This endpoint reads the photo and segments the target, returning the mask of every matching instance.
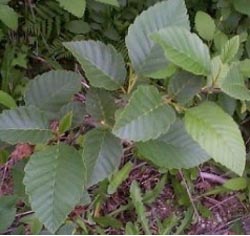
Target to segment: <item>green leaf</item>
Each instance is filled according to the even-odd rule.
[[[79,18],[83,17],[85,11],[86,5],[86,0],[56,0],[60,5],[61,7],[75,16]]]
[[[114,47],[110,45],[106,45],[101,42],[97,42],[90,40],[88,41],[79,41],[63,43],[64,46],[71,52],[81,65],[85,72],[88,79],[93,87],[104,88],[108,90],[115,90],[121,88],[125,80],[126,76],[126,72],[125,63],[120,53],[118,53]]]
[[[237,35],[227,41],[223,47],[221,52],[221,56],[222,62],[226,63],[230,62],[234,59],[237,54],[239,50],[240,43],[240,39],[238,35]]]
[[[108,4],[114,6],[119,7],[120,5],[118,1],[119,0],[95,0],[98,2],[105,3],[103,4]]]
[[[28,87],[25,94],[25,101],[26,105],[33,105],[45,111],[49,112],[53,114],[59,112],[60,109],[71,100],[74,94],[78,92],[81,88],[80,82],[81,78],[79,74],[68,71],[61,70],[57,71],[50,71],[38,76],[28,84]]]
[[[156,42],[161,45],[164,50],[166,58],[173,63],[177,65],[183,69],[197,75],[207,75],[210,73],[211,67],[210,57],[208,48],[196,34],[190,32],[186,29],[181,27],[170,27],[163,29],[156,33],[152,35],[152,39]]]
[[[6,230],[11,225],[15,218],[16,210],[16,197],[14,196],[1,196],[0,199],[0,233]]]
[[[233,98],[229,96],[224,93],[220,93],[218,96],[218,103],[221,108],[230,115],[233,116],[234,113],[237,107],[237,100],[236,100]]]
[[[211,72],[209,76],[207,78],[207,87],[211,87],[216,88],[220,87],[220,82],[224,79],[227,74],[229,70],[229,68],[228,64],[223,64],[221,60],[220,56],[215,56],[211,61]]]
[[[156,200],[160,195],[164,189],[166,185],[167,178],[167,174],[166,174],[161,178],[160,182],[158,182],[154,188],[147,191],[145,193],[143,197],[143,202],[146,204],[151,204],[156,201]]]
[[[170,79],[168,87],[168,92],[171,97],[179,103],[184,104],[186,104],[193,99],[194,96],[201,91],[201,89],[204,85],[204,81],[201,77],[193,75],[187,72],[181,72],[177,73]]]
[[[101,216],[94,218],[94,220],[97,224],[102,226],[103,228],[107,228],[112,227],[114,229],[121,229],[123,225],[122,224],[119,220],[111,216],[107,215],[103,216]]]
[[[6,107],[8,108],[12,108],[16,107],[16,103],[14,99],[7,93],[1,90],[0,91],[0,103]]]
[[[228,72],[225,77],[221,80],[219,84],[222,91],[226,93],[228,95],[234,98],[242,100],[250,101],[250,92],[248,88],[246,87],[245,83],[244,78],[240,72],[239,65],[237,64],[232,64],[230,67]]]
[[[33,215],[29,215],[24,217],[20,219],[20,222],[27,224],[28,224],[31,232],[31,234],[35,235],[39,235],[43,227],[43,225],[35,216],[34,218],[34,213]]]
[[[99,122],[104,125],[113,125],[114,123],[114,115],[116,108],[116,106],[112,97],[110,93],[102,89],[91,89],[87,92],[86,99],[86,109],[89,114]]]
[[[214,103],[210,102],[206,102],[196,107],[188,110],[185,115],[185,124],[187,132],[191,135],[193,139],[199,143],[204,150],[216,161],[225,166],[236,173],[242,175],[245,167],[246,157],[246,153],[243,139],[240,131],[237,125],[231,117],[226,113],[218,106]]]
[[[214,36],[214,42],[215,46],[218,51],[221,51],[223,47],[227,41],[228,40],[228,36],[222,32],[218,30],[216,30],[216,32]]]
[[[33,154],[25,168],[25,173],[24,182],[27,193],[29,197],[32,209],[35,213],[36,217],[41,221],[50,232],[55,233],[65,220],[67,216],[77,203],[79,203],[83,191],[84,179],[84,169],[83,162],[79,153],[72,147],[62,144],[50,146],[43,150],[34,154]]]
[[[71,111],[69,112],[60,120],[59,125],[59,130],[60,134],[63,134],[64,133],[71,128],[73,116],[73,112]]]
[[[0,140],[13,144],[20,143],[30,143],[32,144],[45,143],[52,137],[52,133],[49,127],[48,121],[43,112],[31,106],[32,107],[22,107],[16,108],[12,110],[5,110],[0,116]]]
[[[171,107],[166,104],[161,97],[157,89],[152,86],[139,86],[135,92],[132,95],[128,104],[118,116],[114,127],[112,132],[117,136],[123,139],[131,140],[136,141],[145,141],[158,138],[162,134],[166,133],[171,125],[175,120],[175,113]]]
[[[137,215],[139,220],[142,225],[143,229],[147,235],[151,235],[151,233],[149,227],[149,222],[146,216],[146,210],[143,204],[141,193],[141,190],[138,183],[135,181],[133,181],[130,187],[130,196],[132,200],[132,202],[135,208],[136,212]]]
[[[89,33],[91,29],[90,28],[89,24],[82,20],[75,20],[71,21],[67,23],[66,22],[65,28],[69,30],[71,32],[75,34],[85,34]]]
[[[94,129],[86,134],[83,145],[83,150],[82,157],[84,162],[85,168],[85,179],[87,186],[91,186],[103,180],[113,173],[119,166],[122,156],[122,148],[120,140],[114,136],[107,130],[98,129]]]
[[[153,33],[158,31],[163,28],[171,26],[182,26],[188,30],[190,29],[186,6],[184,0],[168,0],[156,4],[148,9],[138,16],[133,24],[129,27],[128,34],[126,38],[126,43],[131,61],[136,73],[151,77],[154,77],[154,73],[164,70],[165,71],[169,63],[165,56],[163,51],[159,45],[155,44],[153,40],[151,40],[150,35]]]
[[[72,122],[72,126],[73,128],[79,125],[83,122],[84,118],[84,117],[87,113],[84,104],[79,102],[71,102],[63,106],[60,110],[59,116],[62,118],[63,117],[69,112],[71,112],[73,113]]]
[[[114,194],[116,192],[118,188],[122,183],[124,181],[127,179],[133,167],[133,164],[131,162],[127,162],[118,172],[113,175],[110,181],[107,192],[109,193],[107,194]]]
[[[195,27],[199,35],[204,39],[208,41],[211,41],[213,38],[215,33],[216,27],[214,21],[211,17],[211,16],[206,13],[202,11],[198,11],[196,14],[195,19]]]
[[[7,5],[0,4],[0,20],[7,26],[11,29],[13,30],[17,30],[18,24],[18,15],[12,8]]]
[[[133,223],[129,221],[126,225],[125,228],[125,234],[128,235],[139,235],[140,233],[140,231],[135,221],[134,225]]]
[[[26,162],[26,160],[22,160],[24,161],[20,161],[12,168],[12,172],[11,172],[13,179],[14,194],[18,197],[18,200],[22,200],[23,202],[28,203],[25,205],[29,205],[27,196],[25,193],[25,187],[23,183],[24,173],[24,169]]]
[[[200,147],[198,143],[193,140],[191,136],[188,135],[181,120],[179,120],[171,126],[169,131],[156,140],[149,141],[144,143],[136,143],[136,145],[139,155],[143,156],[147,160],[148,160],[157,166],[157,167],[171,169],[180,169],[185,168],[185,169],[194,167],[210,159],[209,155]]]
[[[240,64],[240,70],[243,75],[244,76],[248,78],[250,77],[250,59],[246,59],[244,60],[239,62]]]
[[[232,2],[234,6],[235,9],[239,12],[247,15],[250,16],[250,2],[247,0],[233,0]]]
[[[245,189],[247,187],[247,183],[246,178],[240,177],[236,178],[234,178],[226,181],[223,185],[223,187],[224,187],[230,190],[237,191]]]

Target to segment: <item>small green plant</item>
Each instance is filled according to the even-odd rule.
[[[192,31],[184,0],[170,0],[157,3],[140,14],[130,26],[125,40],[130,61],[127,65],[122,55],[111,45],[100,41],[88,40],[72,41],[63,43],[64,47],[71,52],[81,66],[84,73],[61,70],[49,71],[34,78],[28,85],[24,95],[25,105],[9,110],[5,110],[0,116],[0,139],[4,142],[12,144],[28,143],[35,146],[33,154],[25,167],[24,184],[31,208],[41,223],[53,234],[57,231],[77,204],[88,199],[87,189],[107,179],[114,185],[108,188],[112,193],[118,186],[111,177],[117,170],[121,162],[124,145],[130,145],[135,156],[146,161],[163,170],[176,170],[193,168],[211,159],[242,177],[245,168],[246,158],[246,150],[240,130],[232,115],[236,109],[236,100],[245,105],[250,99],[250,93],[244,82],[249,75],[249,60],[241,60],[242,35],[236,34],[225,40],[213,18],[204,12],[198,11],[195,17],[194,27]],[[142,202],[137,202],[142,195],[135,181],[130,188],[132,202],[145,232],[150,233]],[[79,18],[83,15],[85,5],[78,8],[75,3],[73,10],[67,1],[58,0],[61,6]],[[127,232],[137,232],[137,226],[129,223],[126,227]],[[117,1],[98,1],[116,5]],[[7,106],[14,107],[15,103],[9,100]],[[77,101],[77,96],[82,98],[82,102]],[[236,10],[241,8],[236,4]],[[124,169],[124,176],[128,175]]]

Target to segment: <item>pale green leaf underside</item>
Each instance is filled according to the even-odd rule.
[[[151,7],[136,18],[135,22],[129,27],[128,34],[126,38],[126,43],[131,61],[133,66],[138,74],[149,76],[161,70],[165,69],[168,63],[163,51],[160,46],[155,44],[150,38],[151,34],[163,28],[170,26],[181,26],[189,30],[189,21],[185,4],[184,0],[169,0],[158,3]]]
[[[237,125],[232,118],[219,107],[214,103],[210,102],[206,102],[196,107],[191,109],[186,112],[185,117],[185,124],[187,132],[191,135],[194,140],[198,142],[205,151],[216,161],[225,166],[236,173],[242,175],[245,167],[246,153],[244,143],[239,129]]]
[[[208,75],[211,69],[211,65],[209,52],[208,48],[196,34],[190,32],[186,29],[181,27],[167,27],[152,35],[152,39],[156,42],[161,45],[164,50],[165,54],[169,61],[170,61],[185,70],[198,75]]]
[[[240,71],[239,65],[235,64],[232,64],[228,71],[227,75],[221,80],[219,85],[222,91],[226,93],[228,95],[236,99],[250,101],[250,90],[246,87],[244,79]]]
[[[236,55],[238,52],[240,45],[240,37],[237,35],[227,41],[223,47],[221,52],[221,56],[222,62],[227,63],[234,59]]]
[[[72,147],[62,144],[48,147],[42,151],[36,153],[31,156],[31,158],[25,168],[25,173],[24,182],[26,190],[30,200],[31,206],[37,217],[45,226],[50,232],[55,233],[58,228],[59,228],[75,205],[79,203],[82,195],[84,182],[84,178],[83,174],[84,170],[83,162],[79,153]]]
[[[121,88],[125,80],[126,76],[126,72],[125,63],[120,53],[117,52],[113,46],[103,44],[102,42],[89,40],[90,41],[82,41],[68,42],[63,44],[76,58],[81,65],[84,70],[86,74],[87,78],[92,86],[100,88],[104,88],[108,90],[115,90]]]
[[[60,5],[61,7],[75,16],[79,18],[83,17],[85,11],[86,5],[86,0],[56,0]]]
[[[87,186],[91,186],[103,180],[113,173],[119,167],[122,156],[122,150],[121,141],[112,134],[107,130],[98,129],[94,129],[86,134],[84,141],[82,157],[84,162],[85,168],[85,179]]]
[[[29,143],[34,144],[47,142],[52,137],[52,133],[49,127],[48,121],[43,112],[40,111],[34,107],[22,107],[16,108],[12,110],[5,110],[0,116],[0,139],[5,142],[13,144],[20,143]]]
[[[51,71],[38,76],[28,84],[28,87],[25,93],[25,101],[26,105],[33,105],[39,108],[39,109],[53,113],[59,112],[60,109],[71,100],[74,94],[78,92],[81,88],[81,82],[80,84],[81,79],[80,75],[74,72],[62,70],[56,71]]]
[[[145,159],[150,161],[157,166],[161,168],[174,169],[191,168],[197,166],[202,163],[210,159],[209,155],[192,139],[192,137],[188,135],[181,120],[179,120],[174,124],[172,125],[168,132],[160,137],[159,139],[150,141],[143,143],[137,143],[136,146],[140,155],[144,157]]]
[[[135,141],[147,141],[151,139],[156,139],[162,134],[166,133],[171,125],[176,119],[175,113],[171,107],[164,103],[157,89],[152,86],[139,86],[138,88],[132,95],[129,102],[123,110],[118,116],[114,127],[112,132],[117,136],[123,139]]]

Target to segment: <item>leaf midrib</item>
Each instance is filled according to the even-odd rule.
[[[114,128],[114,130],[117,130],[127,126],[133,122],[135,122],[139,120],[144,116],[148,115],[162,106],[166,105],[164,104],[166,103],[162,102],[160,103],[154,107],[145,112],[138,116],[134,119],[129,122],[123,126],[121,126],[119,127],[120,126],[116,125]],[[125,113],[125,110],[124,112],[120,114],[118,121],[117,119],[117,125],[118,123],[119,125],[120,120],[122,120],[123,113]],[[118,128],[116,127],[117,126],[120,128]]]

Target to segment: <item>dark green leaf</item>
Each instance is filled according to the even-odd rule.
[[[188,135],[185,129],[182,121],[178,120],[175,124],[171,126],[170,130],[165,134],[160,137],[156,140],[149,141],[144,143],[137,143],[136,146],[140,155],[151,162],[157,166],[161,168],[174,169],[189,168],[194,167],[210,159],[209,155],[200,147],[198,143],[193,140],[191,136]]]
[[[67,216],[74,207],[75,205],[79,203],[83,191],[84,179],[84,169],[83,162],[79,153],[72,147],[62,144],[47,147],[43,150],[32,155],[28,163],[25,168],[25,174],[24,181],[26,192],[29,196],[31,206],[34,211],[36,216],[45,226],[50,232],[55,233],[65,220]]]
[[[113,173],[118,167],[120,163],[122,156],[122,148],[120,140],[113,135],[107,130],[98,129],[94,129],[86,134],[83,145],[83,150],[82,157],[84,162],[85,168],[85,178],[87,186],[91,186],[103,180]]]
[[[31,107],[21,107],[11,110],[7,110],[3,112],[0,116],[0,139],[6,142],[13,144],[20,143],[24,143],[26,142],[34,144],[41,143],[46,143],[52,136],[52,132],[49,128],[48,120],[47,119],[43,112],[40,111],[34,107],[30,106]]]
[[[2,231],[2,233],[11,225],[15,218],[16,210],[16,197],[14,196],[4,196],[0,197],[0,234]]]
[[[166,133],[171,125],[175,120],[175,113],[171,107],[166,104],[161,97],[157,89],[152,86],[139,86],[135,92],[133,93],[127,106],[123,110],[117,117],[115,125],[112,132],[117,136],[123,139],[131,140],[136,141],[145,141],[158,138],[162,134]]]

